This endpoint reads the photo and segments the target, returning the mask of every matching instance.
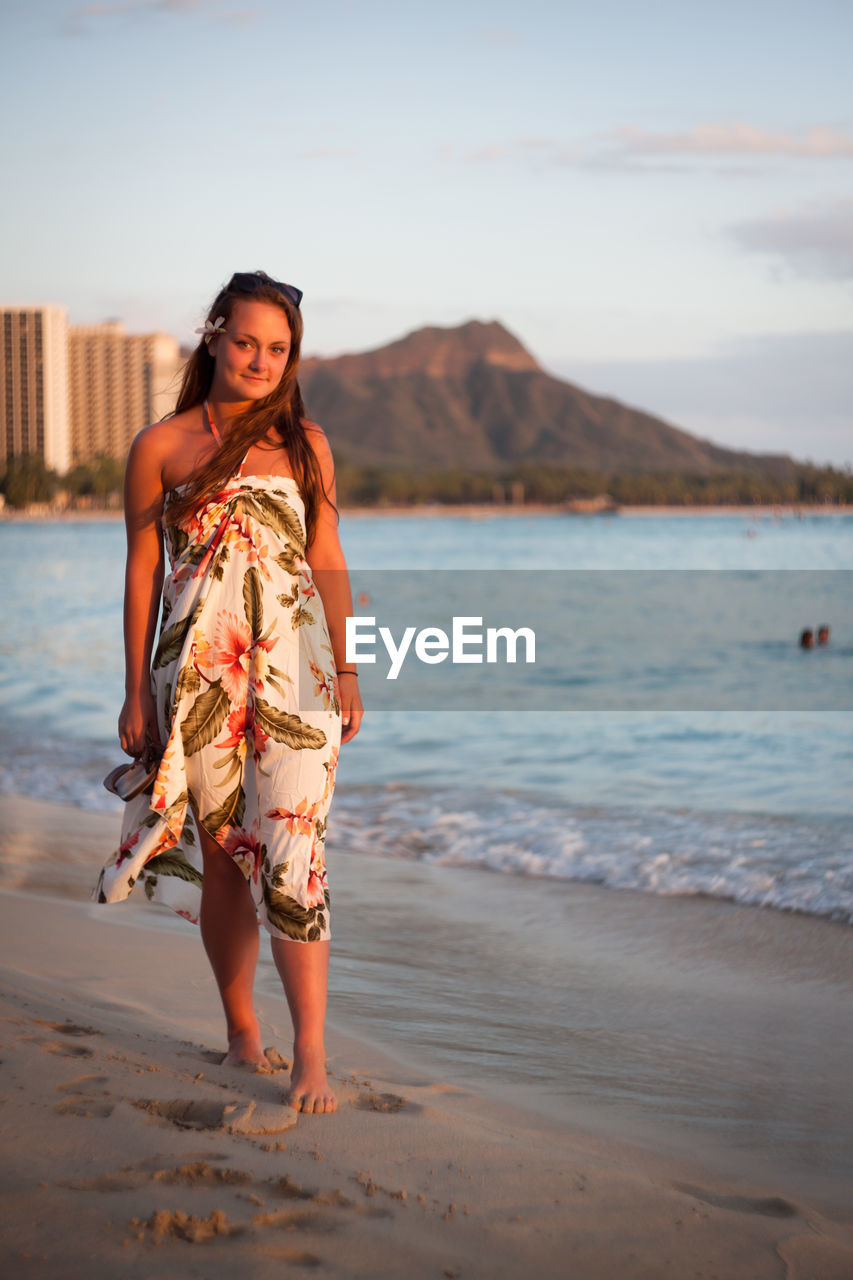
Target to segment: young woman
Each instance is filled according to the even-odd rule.
[[[333,462],[323,431],[305,418],[297,377],[302,332],[301,291],[257,272],[235,274],[213,302],[198,347],[188,361],[174,416],[140,432],[130,451],[124,488],[128,546],[125,592],[126,697],[118,723],[122,749],[139,760],[159,763],[152,786],[127,804],[120,847],[103,870],[95,896],[104,903],[124,899],[139,879],[147,895],[198,921],[223,1003],[229,1040],[225,1064],[268,1068],[252,997],[259,947],[258,916],[267,929],[294,1023],[294,1057],[288,1101],[299,1110],[318,1113],[337,1108],[325,1073],[324,1035],[330,909],[323,847],[339,745],[357,734],[362,714],[355,669],[345,661],[345,621],[353,606],[338,533]],[[162,616],[158,644],[153,646],[162,589]],[[171,570],[165,574],[164,536]]]

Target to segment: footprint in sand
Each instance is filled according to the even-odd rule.
[[[116,1173],[99,1175],[92,1178],[78,1178],[65,1181],[59,1184],[77,1190],[122,1191],[135,1189],[155,1183],[193,1187],[221,1187],[227,1185],[253,1185],[255,1180],[250,1173],[228,1167],[220,1168],[211,1165],[206,1158],[176,1167],[164,1167],[162,1159],[155,1158],[136,1165],[125,1166]]]
[[[273,1195],[287,1200],[311,1200],[315,1198],[315,1192],[306,1190],[297,1182],[285,1174],[268,1184],[268,1192]]]
[[[779,1218],[788,1218],[800,1215],[800,1210],[792,1203],[780,1197],[751,1197],[719,1193],[687,1184],[673,1183],[674,1189],[715,1207],[730,1211]]]
[[[107,1076],[85,1075],[74,1080],[57,1086],[57,1092],[72,1094],[56,1104],[53,1110],[62,1115],[73,1115],[89,1118],[105,1118],[112,1114],[115,1105],[108,1100],[103,1086],[109,1082]]]
[[[335,1229],[335,1225],[310,1214],[292,1211],[269,1215],[254,1215],[250,1225],[230,1221],[222,1210],[214,1210],[208,1218],[188,1214],[181,1210],[164,1210],[156,1211],[148,1220],[133,1219],[129,1225],[139,1242],[147,1238],[157,1245],[169,1239],[179,1239],[191,1244],[205,1243],[217,1237],[255,1234],[261,1231],[309,1231],[327,1234]],[[282,1248],[269,1241],[261,1244],[257,1251],[263,1255],[305,1267],[322,1266],[322,1259],[301,1249]]]
[[[151,1099],[130,1099],[131,1104],[137,1109],[168,1122],[180,1128],[200,1130],[214,1130],[222,1128],[227,1106],[225,1102],[200,1101],[176,1099],[162,1101]]]
[[[46,1021],[40,1019],[35,1021],[41,1022],[57,1032],[69,1036],[91,1036],[104,1034],[100,1030],[68,1021],[63,1023]]]
[[[151,1174],[151,1180],[170,1185],[198,1186],[249,1185],[254,1183],[253,1175],[248,1172],[228,1167],[220,1168],[211,1165],[206,1159],[171,1168],[161,1169]]]
[[[362,1093],[352,1104],[359,1109],[383,1113],[396,1113],[404,1110],[413,1113],[420,1111],[421,1107],[405,1098],[391,1093]]]
[[[312,1203],[316,1205],[335,1208],[351,1208],[354,1202],[338,1188],[320,1192],[303,1188],[301,1184],[295,1181],[285,1174],[277,1179],[271,1179],[262,1184],[265,1196]]]
[[[292,1231],[311,1231],[317,1233],[327,1234],[337,1230],[338,1224],[334,1219],[306,1209],[284,1209],[252,1215],[252,1225],[258,1228]]]
[[[259,1104],[252,1101],[230,1109],[226,1116],[226,1126],[231,1133],[249,1136],[258,1136],[276,1134],[297,1125],[298,1113],[287,1104]]]
[[[79,1058],[90,1058],[94,1056],[94,1051],[87,1046],[65,1043],[58,1041],[45,1040],[37,1036],[21,1036],[19,1039],[36,1043],[43,1051],[61,1056]]]
[[[98,1075],[82,1075],[71,1081],[56,1086],[57,1092],[69,1092],[93,1094],[99,1094],[105,1091],[100,1087],[109,1083],[109,1077]]]
[[[221,1065],[224,1053],[211,1050],[195,1047],[190,1051],[180,1050],[177,1056],[203,1060],[205,1062],[212,1065]]]
[[[170,1238],[183,1240],[191,1244],[203,1243],[217,1237],[244,1235],[247,1228],[242,1224],[230,1222],[222,1210],[214,1210],[208,1218],[197,1217],[180,1210],[163,1210],[155,1211],[147,1221],[131,1220],[130,1227],[136,1231],[136,1238],[140,1241],[147,1236],[157,1245]]]
[[[105,1118],[111,1115],[114,1109],[114,1104],[85,1096],[73,1096],[62,1100],[54,1105],[54,1111],[61,1115],[73,1115],[88,1118]]]
[[[286,1105],[257,1105],[254,1101],[234,1103],[177,1099],[163,1101],[151,1099],[128,1099],[134,1107],[180,1128],[200,1130],[227,1130],[232,1133],[255,1136],[279,1133],[297,1124],[298,1113]]]

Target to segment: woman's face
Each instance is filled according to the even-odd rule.
[[[215,400],[247,403],[264,398],[274,390],[284,374],[291,345],[291,332],[284,309],[270,303],[246,299],[235,302],[229,320],[219,336],[211,341],[210,348],[215,361],[215,369],[210,395]]]

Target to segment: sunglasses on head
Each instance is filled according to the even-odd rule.
[[[262,272],[233,273],[227,287],[228,291],[235,290],[247,293],[257,292],[264,288],[274,288],[282,294],[298,309],[304,292],[289,284],[274,280]]]

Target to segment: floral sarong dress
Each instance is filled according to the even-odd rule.
[[[194,923],[199,919],[203,865],[195,817],[237,863],[248,881],[261,920],[272,935],[307,942],[329,937],[329,903],[324,844],[340,740],[340,707],[334,661],[322,605],[307,563],[304,507],[295,481],[290,477],[238,474],[187,520],[165,528],[171,570],[164,584],[160,635],[152,661],[152,682],[164,752],[153,790],[127,803],[120,846],[104,868],[93,896],[99,902],[121,901],[140,880],[149,899],[166,904]]]

